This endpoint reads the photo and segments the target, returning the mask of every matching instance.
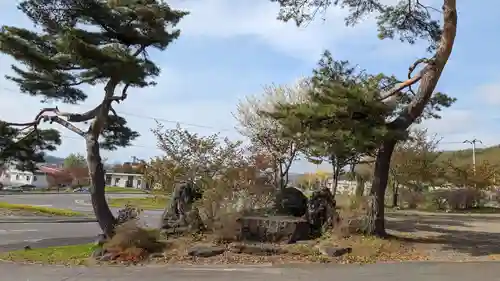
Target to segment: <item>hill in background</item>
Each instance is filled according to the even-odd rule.
[[[473,153],[472,149],[468,149],[464,150],[448,151],[443,151],[438,159],[442,161],[446,161],[451,160],[457,165],[471,164],[472,162]],[[500,145],[490,146],[492,147],[480,148],[476,148],[476,163],[479,164],[485,161],[495,165],[500,165]]]
[[[44,157],[45,161],[46,164],[61,165],[63,164],[64,160],[64,158],[57,157],[49,155],[45,155]]]

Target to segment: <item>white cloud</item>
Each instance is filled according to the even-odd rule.
[[[424,121],[420,126],[428,129],[429,135],[433,135],[442,140],[439,145],[439,149],[451,150],[466,149],[470,148],[470,144],[463,143],[463,141],[468,140],[477,139],[481,141],[478,147],[483,147],[497,145],[500,139],[500,133],[492,127],[491,120],[492,122],[491,116],[482,114],[480,114],[479,109],[455,109],[452,108],[446,109],[442,112],[442,119],[433,119]]]
[[[179,24],[184,36],[203,36],[219,38],[230,38],[240,36],[254,36],[263,43],[268,45],[276,50],[298,58],[315,61],[320,53],[326,48],[331,48],[334,44],[362,35],[369,25],[361,24],[354,28],[344,26],[345,10],[335,7],[328,9],[325,15],[325,22],[319,18],[304,27],[298,28],[293,21],[286,23],[276,20],[279,9],[279,5],[268,0],[219,0],[185,1],[179,0],[173,2],[172,6],[185,9],[191,13]]]
[[[497,83],[491,83],[478,87],[475,92],[479,97],[483,99],[486,104],[493,105],[500,105],[500,82],[495,82]]]
[[[444,109],[441,115],[443,117],[440,119],[435,119],[425,120],[422,124],[422,126],[427,128],[430,134],[437,134],[442,136],[446,135],[450,135],[460,133],[467,131],[473,130],[478,120],[472,110],[458,109],[448,108],[450,109]]]

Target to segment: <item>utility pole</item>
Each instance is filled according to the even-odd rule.
[[[474,176],[476,173],[476,143],[480,143],[482,144],[481,140],[475,139],[475,138],[471,140],[466,140],[462,142],[464,143],[468,143],[472,145],[472,156],[473,172]]]

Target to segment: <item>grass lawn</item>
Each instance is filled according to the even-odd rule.
[[[124,207],[127,203],[135,207],[147,210],[151,210],[164,209],[167,202],[168,198],[163,196],[150,196],[152,197],[140,198],[112,198],[108,199],[108,204],[112,207],[120,207],[118,208]]]
[[[75,217],[80,216],[84,216],[83,213],[67,209],[62,209],[46,207],[20,204],[13,204],[5,202],[0,202],[0,210],[11,212],[15,215],[17,214],[34,215],[56,216]]]
[[[0,253],[0,260],[4,260],[16,262],[27,263],[52,264],[79,265],[85,264],[95,247],[93,243],[86,244],[41,248],[26,250],[20,250],[4,253]]]
[[[147,193],[143,190],[131,188],[128,188],[112,186],[107,186],[105,189],[106,193],[135,193],[140,194]]]

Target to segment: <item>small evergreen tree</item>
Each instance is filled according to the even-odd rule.
[[[338,183],[339,177],[346,166],[356,164],[363,156],[372,154],[382,138],[389,133],[385,125],[387,117],[392,113],[391,108],[380,99],[380,85],[384,85],[383,79],[389,81],[393,79],[382,75],[372,76],[357,72],[347,61],[335,61],[327,50],[320,61],[311,81],[311,91],[309,91],[307,101],[297,104],[278,104],[274,112],[267,113],[281,122],[285,136],[291,139],[301,139],[305,145],[302,151],[310,161],[316,164],[320,164],[325,161],[331,164],[335,191]]]

